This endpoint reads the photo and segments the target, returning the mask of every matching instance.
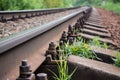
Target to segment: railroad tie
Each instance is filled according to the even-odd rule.
[[[102,21],[100,16],[98,12],[95,8],[93,8],[91,13],[89,17],[84,23],[82,21],[83,24],[82,25],[80,37],[81,36],[84,38],[89,40],[90,39],[94,39],[94,37],[98,36],[100,41],[103,42],[114,45],[116,45],[111,39],[111,35],[107,29],[106,31],[106,26],[104,26],[102,25]]]

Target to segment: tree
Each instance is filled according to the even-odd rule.
[[[113,0],[114,3],[120,2],[120,0]]]
[[[46,5],[47,8],[52,8],[59,7],[63,6],[63,2],[64,4],[63,0],[45,0],[43,1],[44,5]]]

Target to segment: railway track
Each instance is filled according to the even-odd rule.
[[[116,46],[116,44],[111,40],[109,32],[106,30],[105,26],[102,26],[101,21],[101,19],[95,8],[91,9],[93,8],[87,7],[82,7],[80,11],[76,12],[64,17],[57,20],[53,21],[49,23],[24,32],[23,33],[10,38],[2,41],[0,43],[0,64],[2,64],[0,67],[0,80],[15,80],[19,75],[19,65],[21,64],[20,62],[25,59],[27,59],[32,71],[36,73],[38,73],[36,71],[42,64],[46,59],[45,53],[48,48],[48,44],[51,42],[59,43],[58,42],[61,37],[61,35],[64,31],[68,32],[71,27],[72,26],[76,26],[77,29],[80,29],[81,33],[76,35],[74,34],[68,34],[69,37],[75,37],[80,36],[85,39],[89,40],[94,38],[95,36],[99,36],[100,38],[98,39],[102,42],[104,42],[111,45]],[[81,66],[80,65],[87,67],[87,68],[92,66],[90,64],[99,64],[92,67],[99,72],[100,67],[98,66],[101,65],[102,65],[102,63],[89,61],[90,60],[84,60],[88,62],[86,63],[87,62],[82,63],[83,59],[73,56],[70,56],[69,58],[69,62],[76,64],[79,66],[80,66],[79,69],[83,71],[85,70],[80,68]],[[119,79],[120,76],[116,74],[120,72],[119,71],[120,69],[115,67],[110,66],[110,68],[114,68],[113,73],[108,72],[113,70],[111,70],[104,68],[100,74],[102,75],[94,75],[98,77],[103,77],[97,80],[104,80],[108,78],[108,77],[112,78],[109,80],[117,79],[115,80]],[[97,53],[97,55],[107,56],[102,59],[106,62],[112,61],[110,57],[115,57],[114,52],[115,51],[106,50],[94,47],[93,46],[93,50]],[[76,78],[72,80],[79,80],[79,78],[78,77],[74,77]],[[93,77],[89,79],[91,80],[94,79],[97,79],[91,75]],[[84,76],[83,79],[83,80],[87,80]],[[90,63],[89,66],[85,65],[89,63]],[[78,73],[83,74],[78,70]],[[102,76],[105,72],[105,77]],[[108,71],[106,74],[106,70],[108,70]],[[94,69],[93,70],[89,69],[92,71],[94,71]],[[112,75],[112,77],[108,76],[111,75]],[[73,66],[74,68],[74,65],[70,65]],[[79,63],[76,62],[79,61]],[[68,28],[69,25],[69,30]],[[89,71],[88,74],[89,76]],[[76,76],[78,75],[77,73]],[[113,77],[116,76],[118,77]],[[33,80],[35,79],[30,79]],[[96,18],[97,16],[97,20]],[[106,59],[107,57],[107,61]]]
[[[5,22],[10,20],[14,20],[13,21],[17,19],[25,18],[29,18],[32,17],[45,15],[50,14],[61,12],[68,10],[80,8],[81,7],[73,7],[71,8],[59,8],[51,9],[47,9],[43,10],[45,9],[41,10],[26,10],[12,11],[0,11],[0,21]]]
[[[88,9],[88,7],[83,7],[85,8],[81,8],[81,10],[59,19],[51,22],[42,26],[37,27],[33,29],[23,32],[21,33],[23,34],[19,34],[8,39],[4,40],[0,42],[0,54],[1,52],[0,59],[0,64],[3,64],[0,67],[0,79],[3,80],[9,79],[11,80],[15,80],[18,75],[19,75],[18,68],[21,61],[21,60],[26,59],[30,61],[31,69],[34,71],[40,66],[45,59],[45,50],[47,50],[48,46],[48,44],[52,41],[57,41],[60,37],[61,36],[60,34],[64,31],[62,30],[66,30],[69,24],[75,24],[75,20],[82,14],[84,10]],[[14,73],[16,74],[13,74]]]

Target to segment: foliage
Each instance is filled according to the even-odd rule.
[[[114,64],[119,67],[120,67],[120,52],[118,52],[116,54],[116,58],[112,60],[114,60]]]
[[[89,45],[91,45],[103,48],[108,49],[108,45],[105,43],[103,43],[99,41],[99,37],[95,36],[97,37],[93,37],[95,38],[89,42]]]
[[[114,3],[120,2],[120,0],[113,0]]]
[[[66,58],[69,56],[64,54],[65,53],[60,53],[63,54],[59,56],[59,62],[57,63],[58,67],[58,75],[56,75],[53,71],[49,70],[54,76],[53,75],[54,80],[71,80],[71,78],[75,72],[77,68],[76,67],[70,75],[68,72],[68,67]],[[64,56],[63,57],[63,55],[64,55]],[[64,60],[63,61],[63,59],[64,59]]]
[[[57,7],[61,7],[63,2],[63,0],[45,0],[43,1],[46,6],[47,7],[52,8]]]
[[[92,50],[89,45],[85,43],[85,40],[84,42],[82,38],[81,41],[76,42],[76,40],[73,45],[66,44],[66,45],[65,49],[66,53],[76,55],[82,57],[93,59],[99,59],[97,56]]]
[[[120,5],[119,7],[120,3],[120,0],[75,0],[73,4],[75,6],[88,5],[93,5],[99,7],[106,8],[104,9],[110,10],[116,12],[120,14]]]
[[[108,0],[104,6],[101,6],[101,7],[106,9],[109,10],[116,12],[120,14],[120,2],[116,3],[114,3],[109,1]]]
[[[120,3],[120,0],[5,0],[0,0],[0,10],[17,10],[32,9],[37,9],[50,8],[54,8],[67,7],[78,6],[89,5],[93,5],[105,8],[106,9],[114,11],[118,13],[120,13],[120,5],[119,7]],[[105,5],[100,5],[103,4],[103,1],[105,2]]]
[[[17,10],[32,9],[38,9],[47,8],[51,8],[66,7],[71,7],[73,2],[72,0],[0,0],[0,10]]]
[[[0,10],[20,10],[29,9],[33,9],[42,8],[43,5],[42,4],[43,0],[0,0]]]

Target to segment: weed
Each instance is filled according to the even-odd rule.
[[[93,37],[95,38],[88,43],[88,44],[92,46],[95,46],[107,49],[110,47],[105,43],[103,43],[99,41],[99,37],[97,36],[95,37]]]
[[[116,58],[112,60],[114,60],[114,65],[118,66],[119,68],[120,66],[120,52],[117,52],[116,54]]]
[[[54,80],[71,80],[71,78],[75,72],[77,68],[74,69],[70,75],[68,71],[68,67],[67,63],[68,65],[67,61],[68,55],[66,54],[63,53],[65,52],[61,52],[59,58],[59,62],[57,63],[58,67],[58,75],[56,74],[52,71],[48,69],[54,76],[53,75]]]
[[[65,49],[66,53],[76,55],[82,57],[93,59],[98,59],[97,55],[93,52],[89,45],[85,43],[85,42],[82,38],[81,41],[77,42],[75,41],[73,45],[66,44],[66,45]]]

